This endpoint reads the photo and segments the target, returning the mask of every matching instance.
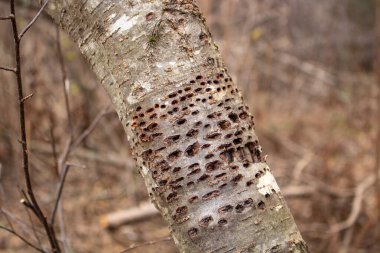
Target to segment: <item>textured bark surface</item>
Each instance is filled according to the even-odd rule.
[[[127,134],[151,198],[169,224],[173,237],[181,252],[307,252],[307,248],[298,230],[268,166],[261,155],[261,149],[254,131],[253,118],[228,73],[200,12],[192,0],[138,0],[110,1],[90,0],[52,1],[49,7],[49,13],[77,43],[111,98]]]

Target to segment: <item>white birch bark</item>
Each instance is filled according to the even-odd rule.
[[[121,0],[117,1],[83,0],[55,0],[49,5],[49,13],[76,42],[111,98],[126,132],[139,168],[152,200],[168,223],[173,237],[181,252],[307,252],[307,247],[300,234],[271,171],[261,155],[261,148],[255,135],[253,119],[231,79],[215,44],[199,10],[192,0]]]

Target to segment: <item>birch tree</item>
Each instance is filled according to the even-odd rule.
[[[301,236],[277,184],[266,162],[254,130],[253,118],[244,102],[241,94],[233,82],[199,10],[193,0],[59,0],[49,2],[48,13],[71,37],[77,44],[110,97],[126,132],[135,158],[151,199],[169,225],[173,239],[181,252],[308,252],[307,247]]]

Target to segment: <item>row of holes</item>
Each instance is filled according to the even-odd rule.
[[[162,104],[155,104],[144,111],[141,106],[137,107],[132,117],[134,121],[131,126],[137,138],[132,142],[139,148],[149,145],[149,148],[140,153],[143,160],[143,164],[151,169],[152,176],[158,186],[151,190],[164,199],[173,207],[177,206],[171,219],[178,223],[184,222],[189,219],[188,214],[188,206],[179,203],[193,203],[197,201],[208,201],[221,195],[228,182],[233,186],[242,181],[244,177],[238,170],[249,167],[249,163],[261,161],[258,143],[246,131],[252,129],[253,124],[245,106],[239,106],[235,109],[236,99],[239,95],[237,89],[233,89],[230,78],[221,72],[213,78],[204,78],[200,75],[189,82],[187,86],[167,95],[164,99]],[[183,190],[194,187],[197,183],[207,182],[207,192],[198,196],[194,195],[187,198],[187,201],[183,199],[182,193],[188,193],[192,190]],[[210,101],[210,104],[214,103],[213,93],[222,92],[227,92],[225,99],[221,101],[214,107],[206,107],[197,103]],[[193,159],[200,154],[204,155],[200,163],[193,163],[187,166],[187,170],[183,170],[183,165],[188,159]],[[199,117],[201,111],[208,110],[212,108],[202,121],[194,122],[192,117]],[[213,216],[208,216],[198,222],[201,227],[214,221]],[[173,128],[166,129],[167,124],[159,124],[156,119],[166,120],[172,123]],[[249,201],[245,204],[241,203],[234,207],[237,213],[242,212]],[[199,134],[202,127],[209,130],[201,138],[207,143],[202,143]],[[223,226],[228,223],[226,218],[216,218],[218,224]],[[199,228],[193,228],[188,231],[191,238],[198,233]],[[178,149],[177,145],[181,145],[187,142],[187,147],[183,149]],[[201,151],[212,147],[214,149],[206,153]],[[256,207],[265,207],[264,201]],[[248,186],[251,179],[245,182],[244,186]],[[170,136],[164,136],[165,132],[171,132]],[[160,143],[160,147],[152,148]]]

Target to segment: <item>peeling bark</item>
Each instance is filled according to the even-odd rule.
[[[192,0],[135,0],[111,1],[89,0],[68,0],[51,2],[48,12],[77,43],[111,98],[131,144],[136,159],[152,200],[168,223],[173,237],[181,252],[308,252],[307,247],[300,234],[270,170],[261,155],[261,148],[254,131],[253,119],[239,91],[233,83],[201,14]]]

